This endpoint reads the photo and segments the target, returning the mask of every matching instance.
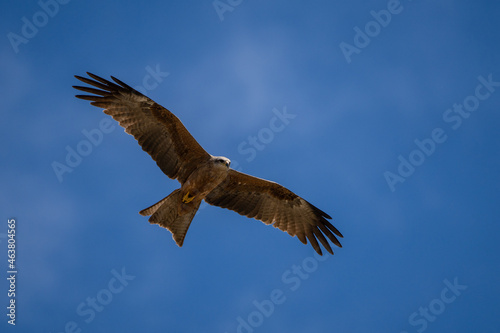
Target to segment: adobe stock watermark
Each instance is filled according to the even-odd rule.
[[[240,155],[245,156],[245,160],[248,162],[252,162],[256,157],[259,151],[263,151],[275,138],[276,134],[281,132],[290,124],[291,120],[295,119],[297,115],[289,113],[287,110],[287,106],[283,106],[282,110],[275,108],[272,109],[273,116],[269,120],[268,126],[262,128],[254,135],[249,135],[245,140],[238,144],[237,150]],[[236,162],[233,168],[237,168],[240,164],[236,161]]]
[[[213,0],[212,4],[221,22],[224,21],[224,14],[227,12],[233,12],[236,7],[240,5],[243,1],[244,0]]]
[[[100,120],[98,126],[90,130],[84,129],[81,132],[84,138],[79,141],[74,147],[68,145],[65,147],[66,155],[63,163],[55,160],[50,164],[59,182],[62,183],[64,179],[63,176],[68,173],[72,173],[83,161],[85,157],[87,157],[103,142],[105,134],[113,132],[118,125],[111,117],[107,117]],[[145,67],[146,74],[142,81],[143,85],[133,87],[144,95],[149,91],[155,90],[158,86],[170,73],[161,71],[158,63],[154,69],[150,66]]]
[[[272,109],[273,116],[270,119],[267,127],[262,128],[254,135],[250,135],[237,146],[238,153],[242,155],[247,155],[245,160],[248,162],[252,162],[257,156],[258,151],[263,151],[274,139],[276,134],[284,130],[296,116],[295,114],[288,113],[286,105],[285,107],[284,105],[281,111],[276,108]],[[243,166],[235,159],[231,159],[231,168],[237,171],[243,172]],[[201,211],[210,205],[203,200],[198,211]]]
[[[154,69],[150,66],[146,66],[145,70],[147,73],[143,78],[141,86],[134,86],[134,90],[135,89],[140,92],[144,95],[147,95],[147,92],[156,89],[159,85],[159,84],[163,82],[165,78],[171,74],[168,72],[162,72],[160,68],[160,64],[156,64]]]
[[[442,315],[449,305],[456,301],[457,299],[468,286],[459,284],[457,276],[455,277],[452,284],[447,278],[443,282],[445,286],[441,291],[439,296],[430,301],[427,306],[422,306],[416,311],[409,315],[408,322],[418,333],[422,333],[428,328],[429,324],[435,322],[440,315]],[[402,331],[399,333],[410,333],[407,331]]]
[[[75,168],[81,164],[84,158],[88,156],[93,152],[94,148],[98,147],[103,141],[104,135],[113,132],[117,126],[111,118],[103,118],[99,123],[98,127],[90,130],[83,129],[81,133],[86,138],[79,141],[74,148],[68,145],[65,148],[67,153],[64,162],[53,161],[51,164],[53,170],[59,182],[62,183],[64,174],[73,172]]]
[[[59,12],[60,6],[68,4],[71,0],[41,0],[36,3],[41,9],[37,11],[29,18],[24,15],[21,19],[22,24],[19,33],[11,32],[7,33],[7,37],[15,53],[19,53],[19,46],[22,44],[26,44],[37,35],[40,29],[47,25],[50,19],[55,17]]]
[[[351,58],[353,54],[360,54],[362,49],[366,48],[370,44],[372,39],[376,37],[381,33],[382,29],[387,27],[391,23],[393,15],[400,14],[404,9],[399,0],[388,0],[386,8],[378,11],[372,10],[371,9],[370,14],[374,19],[369,21],[364,25],[364,30],[357,26],[353,28],[355,34],[353,38],[353,45],[342,41],[339,46],[348,64],[352,62]]]
[[[310,278],[313,273],[316,272],[321,262],[325,261],[332,255],[327,255],[321,256],[314,252],[314,255],[306,258],[298,265],[294,264],[288,269],[283,272],[281,276],[282,287],[271,290],[268,298],[261,300],[254,300],[252,303],[254,309],[246,315],[236,317],[237,326],[235,332],[238,333],[251,333],[263,325],[266,319],[270,318],[275,311],[277,306],[284,304],[287,300],[287,294],[294,292],[300,288],[303,282]]]
[[[395,192],[397,184],[404,183],[416,170],[420,166],[432,155],[436,152],[437,146],[445,142],[449,138],[445,130],[441,127],[436,127],[431,131],[429,136],[423,139],[415,139],[414,141],[416,148],[405,157],[399,154],[398,158],[399,164],[395,172],[386,171],[382,174],[391,192]],[[456,130],[460,128],[464,120],[469,118],[479,107],[481,103],[488,99],[495,91],[496,87],[500,87],[500,82],[493,81],[492,74],[488,74],[487,78],[480,76],[476,79],[480,82],[475,88],[474,93],[464,98],[461,104],[455,103],[452,108],[445,110],[442,115],[443,120],[452,130]]]
[[[77,321],[72,320],[65,323],[64,328],[61,332],[70,333],[80,333],[83,331],[82,327],[84,323],[88,325],[95,319],[97,315],[103,311],[107,307],[108,307],[115,297],[122,292],[128,286],[130,281],[133,281],[136,277],[132,275],[128,275],[123,267],[120,272],[115,269],[111,269],[111,278],[106,285],[106,287],[100,290],[94,295],[88,297],[76,307],[75,311],[79,318]]]

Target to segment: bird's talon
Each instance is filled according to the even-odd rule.
[[[184,203],[190,203],[194,198],[194,196],[193,196],[188,192],[183,196],[182,201]]]

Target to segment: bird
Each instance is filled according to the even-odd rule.
[[[72,87],[87,94],[74,96],[78,98],[89,101],[91,105],[101,108],[124,128],[125,132],[133,136],[145,152],[149,154],[164,174],[170,178],[178,180],[181,186],[167,196],[151,206],[140,211],[140,215],[149,217],[148,221],[152,224],[156,224],[170,231],[177,246],[182,247],[189,227],[203,200],[208,204],[232,210],[244,216],[258,220],[286,232],[292,237],[296,236],[304,245],[309,242],[319,255],[323,255],[318,240],[329,253],[334,254],[328,240],[337,246],[342,247],[337,237],[344,237],[329,221],[331,216],[280,184],[240,172],[230,167],[231,161],[224,156],[214,156],[205,151],[176,116],[167,109],[115,77],[111,75],[111,81],[87,72],[88,77],[74,76],[86,85]]]

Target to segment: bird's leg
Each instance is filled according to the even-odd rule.
[[[182,201],[184,203],[189,203],[196,197],[189,192],[189,191],[183,196]]]

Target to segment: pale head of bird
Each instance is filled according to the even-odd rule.
[[[231,163],[230,159],[227,158],[222,156],[214,156],[212,157],[213,163],[217,166],[219,166],[229,169]]]

